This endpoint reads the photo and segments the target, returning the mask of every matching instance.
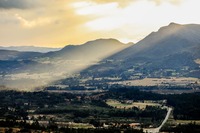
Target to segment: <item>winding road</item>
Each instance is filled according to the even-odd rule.
[[[160,130],[167,121],[168,120],[171,113],[172,109],[171,107],[166,107],[168,111],[166,116],[162,123],[159,127],[155,128],[145,128],[144,127],[143,132],[148,133],[159,133]]]

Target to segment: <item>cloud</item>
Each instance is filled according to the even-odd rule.
[[[112,2],[118,3],[120,7],[124,7],[131,3],[135,1],[138,1],[136,0],[91,0],[89,1],[93,1],[97,3],[114,3]]]
[[[37,0],[0,0],[0,8],[5,9],[26,9],[31,8],[35,6],[37,2]]]
[[[82,25],[86,22],[92,19],[90,16],[83,16],[75,14],[75,8],[71,5],[75,0],[33,0],[37,2],[34,4],[28,3],[24,4],[23,8],[18,6],[13,6],[9,8],[5,8],[5,5],[3,10],[0,9],[0,34],[1,38],[0,41],[0,45],[6,46],[13,45],[30,45],[41,46],[60,47],[70,43],[72,44],[76,43],[77,44],[82,43],[89,40],[88,38],[82,39],[82,36],[87,36],[87,29]],[[24,0],[25,2],[30,0]],[[77,36],[81,36],[78,39]],[[22,2],[23,0],[19,0]],[[2,8],[1,4],[0,8]]]
[[[49,4],[47,3],[52,3],[52,2],[54,3],[58,1],[54,0],[41,0],[43,1],[37,0],[0,0],[0,8],[3,9],[27,9],[35,7],[42,3],[45,5]],[[132,3],[139,1],[142,1],[140,0],[86,0],[84,1],[99,3],[97,4],[114,3],[119,3],[117,4],[121,7],[125,7]],[[173,4],[177,4],[182,3],[180,2],[184,0],[142,0],[145,1],[150,1],[154,2],[159,5],[160,4],[166,2]],[[65,1],[63,0],[59,0],[60,3],[64,3],[69,4],[75,2],[79,2],[82,0],[71,0]]]
[[[176,5],[180,4],[183,0],[149,0],[152,1],[159,5],[165,2],[167,2],[171,4]]]
[[[129,5],[131,3],[139,1],[143,1],[141,0],[90,0],[88,1],[99,3],[114,3],[112,2],[118,3],[120,7],[124,7]],[[178,4],[182,1],[184,0],[142,0],[145,1],[149,1],[154,2],[159,5],[165,2],[169,2],[168,3],[177,5]]]
[[[40,26],[45,25],[51,23],[51,19],[50,18],[46,18],[42,17],[44,18],[39,18],[35,20],[29,21],[22,17],[18,14],[15,14],[15,16],[23,26],[28,28],[32,28],[36,26]]]
[[[92,40],[98,38],[114,38],[128,40],[139,40],[153,30],[157,30],[161,26],[166,25],[172,21],[179,23],[198,23],[200,19],[198,12],[199,12],[199,0],[6,0],[0,0],[0,37],[1,35],[0,45],[27,45],[60,47],[69,44],[81,44],[89,40]],[[5,9],[13,9],[11,10],[3,10]]]

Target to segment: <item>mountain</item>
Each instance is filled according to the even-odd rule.
[[[194,52],[190,50],[192,49],[190,48],[199,48],[200,46],[200,25],[191,24],[187,25],[182,25],[174,23],[170,23],[169,25],[161,28],[156,32],[153,32],[146,37],[135,45],[130,47],[127,49],[111,57],[111,58],[115,59],[118,58],[122,59],[131,58],[142,57],[143,54],[143,57],[154,58],[162,58],[165,56],[171,55],[180,52]]]
[[[111,55],[125,48],[131,44],[124,44],[114,39],[96,39],[98,40],[91,41],[81,45],[69,45],[60,50],[52,52],[45,53],[31,52],[23,52],[7,50],[0,50],[0,85],[3,85],[14,88],[24,88],[29,89],[29,88],[41,86],[49,84],[54,81],[59,80],[78,72],[82,70],[91,65],[98,63],[98,61]]]
[[[90,41],[85,43],[81,45],[69,45],[65,47],[59,51],[46,53],[43,57],[47,57],[53,59],[61,58],[65,60],[100,60],[109,56],[131,45],[127,44],[127,45],[122,43],[115,39],[98,39],[96,40]]]
[[[89,73],[97,75],[105,76],[122,75],[127,78],[130,78],[133,74],[139,73],[145,77],[150,77],[175,76],[195,76],[200,77],[195,73],[200,73],[199,65],[194,61],[200,58],[200,25],[194,24],[182,25],[174,23],[170,23],[168,26],[162,27],[156,32],[152,32],[146,37],[138,43],[127,48],[105,59],[103,63],[93,66],[86,70],[82,73]],[[106,60],[110,60],[113,62],[106,62]]]
[[[53,51],[58,51],[62,48],[56,48],[42,47],[28,46],[13,46],[9,47],[0,47],[0,50],[10,50],[14,51],[27,52],[36,52],[45,53]]]
[[[28,64],[30,61],[30,64],[41,64],[48,65],[51,70],[53,66],[55,70],[59,70],[59,72],[63,71],[63,72],[67,71],[71,71],[73,69],[77,68],[76,66],[82,65],[81,67],[88,64],[97,62],[102,59],[111,55],[114,53],[119,51],[128,46],[114,39],[96,39],[98,40],[91,41],[81,45],[69,45],[58,51],[50,52],[46,53],[32,52],[22,52],[10,50],[0,50],[0,58],[1,64],[9,64],[11,65],[13,69],[18,69],[16,70],[23,71],[24,69],[23,64],[26,64],[26,66],[30,66]],[[1,65],[0,69],[2,72],[5,68],[5,65]],[[30,65],[31,67],[29,68],[33,69],[33,66],[34,65]],[[43,70],[42,68],[37,68],[38,70],[42,69]],[[27,67],[25,68],[29,69],[31,73],[31,70]],[[49,71],[47,68],[45,71]],[[22,63],[24,61],[27,63]],[[13,65],[16,63],[18,65]],[[73,62],[69,62],[69,60],[71,61]],[[19,68],[23,68],[22,70]],[[13,67],[16,66],[18,67]]]

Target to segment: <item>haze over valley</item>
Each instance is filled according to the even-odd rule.
[[[87,67],[97,63],[101,60],[127,47],[132,44],[124,44],[114,39],[96,39],[98,40],[91,41],[81,45],[69,45],[58,51],[45,53],[33,52],[22,52],[16,51],[0,50],[1,54],[1,78],[2,76],[1,84],[9,87],[16,88],[25,88],[34,89],[34,87],[39,87],[50,83],[59,79],[65,78],[72,75],[77,73]],[[24,82],[25,79],[28,82]]]

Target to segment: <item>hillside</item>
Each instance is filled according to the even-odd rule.
[[[69,45],[58,51],[45,53],[31,52],[24,52],[4,50],[0,50],[0,76],[1,80],[0,85],[6,85],[4,86],[23,88],[29,89],[31,87],[36,87],[49,84],[54,81],[65,78],[84,69],[89,66],[96,64],[102,59],[111,55],[125,48],[131,44],[126,45],[114,39],[96,39],[98,40],[91,41],[81,45]]]
[[[131,76],[135,74],[135,73],[139,73],[145,77],[150,77],[175,76],[189,76],[200,77],[196,73],[200,72],[199,64],[196,63],[195,60],[200,58],[200,25],[193,24],[183,25],[172,23],[171,22],[168,26],[162,27],[156,32],[153,32],[136,44],[129,47],[105,59],[105,60],[102,64],[90,67],[90,68],[84,71],[84,73],[90,72],[91,76],[95,70],[96,76],[97,75],[107,76],[116,75],[122,75],[126,77],[126,78]],[[113,62],[106,62],[106,60],[110,60]],[[100,73],[96,73],[97,71]]]
[[[100,60],[118,52],[123,49],[130,45],[126,45],[122,43],[115,39],[98,39],[96,40],[90,41],[85,43],[81,45],[68,45],[59,51],[54,52],[50,52],[44,55],[43,57],[47,57],[51,59],[60,59],[62,58],[66,60]]]

